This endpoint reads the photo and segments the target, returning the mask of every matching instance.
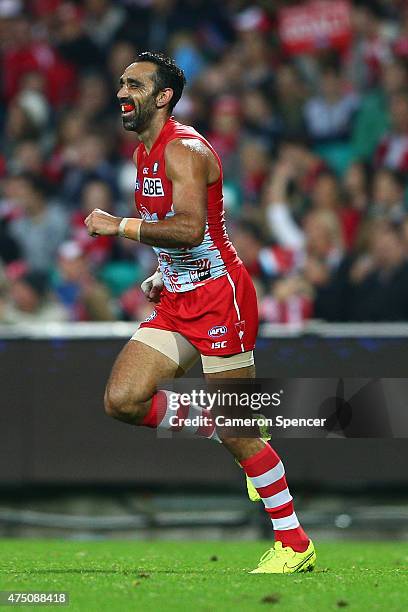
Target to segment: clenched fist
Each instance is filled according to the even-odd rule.
[[[100,235],[111,236],[117,235],[121,219],[120,217],[116,217],[96,207],[88,216],[85,220],[85,224],[87,228],[89,235],[94,236]]]
[[[164,285],[162,277],[162,274],[158,269],[154,274],[142,282],[141,288],[149,302],[159,303],[160,299],[160,295],[163,289]]]

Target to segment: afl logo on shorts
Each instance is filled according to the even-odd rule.
[[[164,191],[161,179],[159,178],[151,178],[145,177],[143,181],[142,195],[152,197],[157,197],[164,196]]]
[[[151,314],[144,320],[145,323],[149,322],[154,319],[157,315],[157,311],[155,310],[153,310]]]
[[[213,338],[217,338],[226,334],[228,330],[227,326],[223,325],[217,325],[213,327],[208,331],[208,335]]]

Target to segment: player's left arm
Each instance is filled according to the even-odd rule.
[[[212,153],[201,141],[194,139],[177,139],[170,142],[167,146],[165,152],[166,174],[172,184],[174,216],[152,223],[147,222],[132,218],[127,220],[125,228],[125,236],[152,246],[165,247],[192,247],[201,244],[204,237],[207,211],[207,185],[209,181],[211,159]],[[90,234],[98,234],[107,232],[111,235],[118,235],[121,219],[97,209],[90,214],[85,223]]]

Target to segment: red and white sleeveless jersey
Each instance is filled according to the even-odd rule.
[[[207,215],[204,239],[200,245],[190,248],[173,248],[153,247],[157,255],[165,286],[170,292],[183,292],[192,290],[235,269],[241,262],[229,239],[225,228],[222,187],[222,169],[220,159],[209,143],[193,127],[182,125],[171,116],[164,125],[149,154],[142,143],[138,146],[136,154],[137,173],[135,189],[135,204],[140,215],[146,222],[156,222],[174,215],[172,195],[172,182],[166,177],[165,160],[165,147],[170,140],[181,138],[192,138],[201,140],[215,155],[220,167],[220,177],[215,183],[207,187]]]

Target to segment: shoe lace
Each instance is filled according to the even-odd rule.
[[[284,549],[276,549],[272,547],[263,554],[258,564],[258,568],[259,567],[265,563],[275,558],[284,554]]]

